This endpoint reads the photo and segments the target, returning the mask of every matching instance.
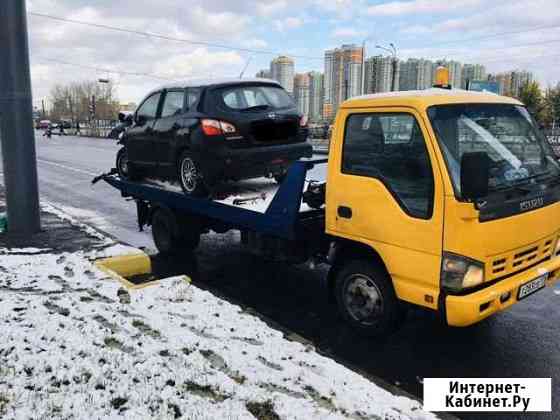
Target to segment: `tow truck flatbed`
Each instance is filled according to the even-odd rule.
[[[316,165],[323,164],[328,160],[324,158],[297,161],[290,168],[285,179],[277,189],[265,211],[263,212],[241,206],[205,198],[192,197],[179,192],[164,188],[160,185],[128,181],[122,179],[115,175],[105,175],[100,178],[121,192],[121,196],[133,198],[138,204],[138,215],[140,227],[149,222],[143,212],[143,206],[156,207],[164,207],[172,211],[195,216],[200,220],[205,220],[210,228],[218,224],[221,230],[237,229],[292,241],[299,240],[310,231],[318,232],[312,227],[324,227],[324,210],[307,208],[302,212],[302,197],[306,182],[307,172]]]

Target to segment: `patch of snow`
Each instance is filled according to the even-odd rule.
[[[0,249],[0,254],[36,254],[45,253],[51,251],[51,249],[49,248],[43,248],[28,247],[24,248],[4,248]]]
[[[96,249],[88,253],[89,259],[97,259],[110,257],[117,256],[128,255],[132,255],[140,253],[141,251],[134,247],[126,245],[120,244],[117,244],[106,247],[100,249]]]
[[[176,414],[196,419],[252,418],[250,410],[253,405],[267,403],[282,419],[333,419],[356,418],[435,419],[435,415],[423,411],[419,402],[389,393],[356,373],[300,343],[285,340],[283,334],[241,308],[187,283],[183,277],[169,278],[152,287],[130,292],[130,304],[121,304],[118,297],[120,284],[108,278],[88,261],[92,254],[79,252],[65,254],[5,255],[0,262],[2,274],[0,278],[0,324],[2,328],[2,341],[0,345],[0,395],[5,401],[0,417],[15,418],[173,418]],[[108,248],[109,252],[124,250]]]
[[[156,186],[157,186],[167,191],[176,192],[183,194],[183,191],[180,185],[176,182],[167,181],[159,179],[153,178],[147,178],[143,181],[147,184],[150,184]]]
[[[76,219],[76,217],[68,213],[74,211],[78,214],[93,213],[86,210],[74,208],[66,206],[56,206],[53,204],[46,202],[42,202],[41,207],[43,211],[53,214],[77,227],[91,237],[104,241],[104,243],[109,244],[115,243],[115,241],[109,238],[90,226]]]

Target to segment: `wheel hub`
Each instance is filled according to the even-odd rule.
[[[188,192],[192,192],[196,189],[199,176],[196,166],[193,161],[189,158],[185,158],[182,162],[181,167],[181,176],[183,185]]]
[[[357,321],[364,324],[369,325],[373,324],[380,318],[383,313],[383,298],[381,292],[375,283],[368,277],[362,274],[354,274],[347,282],[344,299],[349,314]]]
[[[122,174],[128,174],[128,158],[126,153],[123,153],[120,159],[119,164],[120,169]]]

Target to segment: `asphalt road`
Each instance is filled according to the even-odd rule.
[[[524,415],[459,414],[460,418],[547,419],[560,419],[560,288],[543,290],[507,311],[470,328],[456,329],[444,327],[433,314],[419,310],[411,311],[403,328],[387,339],[367,339],[357,336],[340,321],[333,306],[328,303],[324,279],[328,267],[289,266],[259,261],[244,252],[239,243],[239,235],[234,232],[223,235],[209,235],[204,237],[196,254],[178,261],[158,261],[160,271],[172,273],[178,271],[189,273],[197,283],[223,296],[253,309],[273,322],[313,342],[319,351],[369,374],[376,376],[421,398],[423,377],[552,377],[553,413],[536,413]],[[134,204],[125,202],[115,190],[101,183],[92,187],[89,182],[96,175],[112,167],[118,146],[115,141],[56,136],[49,140],[37,136],[38,167],[41,198],[64,208],[76,217],[136,246],[154,247],[148,232],[137,233]]]

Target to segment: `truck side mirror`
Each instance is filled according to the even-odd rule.
[[[461,168],[460,177],[462,198],[475,201],[486,196],[488,192],[489,177],[490,159],[486,152],[470,152],[462,155],[461,162]]]

